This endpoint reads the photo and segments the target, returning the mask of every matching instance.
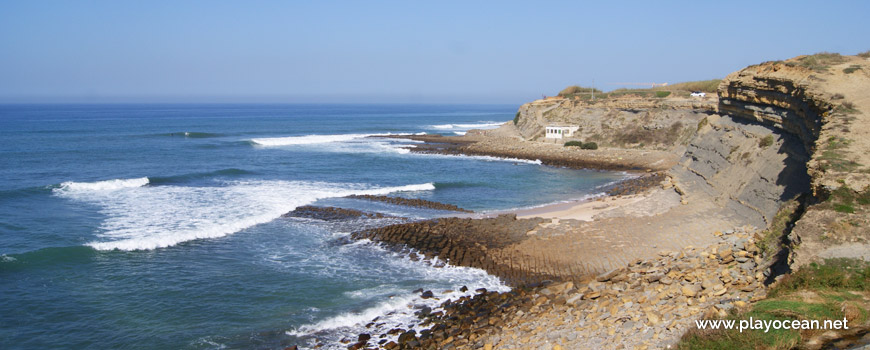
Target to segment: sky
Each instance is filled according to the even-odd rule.
[[[244,102],[331,103],[491,103],[520,104],[576,84],[610,90],[620,87],[619,82],[675,82],[721,78],[748,65],[824,51],[851,54],[870,50],[870,27],[865,23],[870,1],[535,1],[181,1],[31,1],[0,0],[0,103]]]

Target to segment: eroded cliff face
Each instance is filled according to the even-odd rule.
[[[828,67],[805,67],[806,57],[799,57],[782,62],[771,62],[749,67],[728,76],[719,87],[719,112],[744,123],[768,126],[775,133],[795,138],[802,146],[803,152],[792,149],[786,161],[801,162],[807,157],[806,170],[812,194],[804,202],[804,210],[794,223],[788,238],[795,248],[791,257],[794,264],[801,265],[820,258],[847,257],[870,259],[870,232],[866,204],[861,201],[870,190],[870,167],[866,166],[870,152],[870,121],[867,114],[870,103],[870,65],[866,58],[850,56],[836,56],[828,62]],[[781,178],[786,178],[796,172],[782,173]]]
[[[795,198],[809,190],[809,180],[806,165],[809,158],[798,138],[761,125],[742,122],[727,115],[707,117],[688,145],[678,165],[669,170],[687,194],[690,203],[696,201],[712,201],[725,208],[724,213],[735,218],[736,222],[750,224],[758,228],[766,228],[772,222],[782,203]]]
[[[808,170],[812,178],[814,190],[819,194],[826,192],[825,185],[838,187],[835,173],[842,171],[825,167],[825,160],[820,151],[826,149],[826,141],[842,137],[848,137],[847,133],[832,127],[848,117],[835,109],[839,96],[824,89],[825,76],[832,75],[813,71],[799,66],[790,66],[785,63],[773,62],[750,67],[731,74],[724,80],[719,89],[720,100],[719,107],[720,112],[746,121],[766,125],[782,132],[796,136],[802,142],[806,153],[814,155]]]

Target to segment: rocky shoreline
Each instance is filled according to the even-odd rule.
[[[478,290],[476,295],[443,302],[437,311],[425,307],[417,311],[423,330],[396,328],[384,334],[359,334],[357,342],[348,345],[348,349],[489,349],[498,348],[515,349],[538,348],[543,345],[545,349],[603,348],[647,349],[671,347],[682,333],[692,326],[694,319],[721,317],[734,308],[743,308],[766,295],[763,260],[756,245],[750,228],[738,228],[721,233],[720,243],[703,248],[687,247],[679,252],[661,251],[657,259],[637,260],[622,268],[609,271],[582,281],[553,282],[548,280],[519,286],[506,293]],[[432,291],[422,291],[421,298],[432,297]],[[394,341],[387,339],[399,335]]]
[[[390,138],[401,138],[426,142],[407,149],[415,153],[453,155],[484,156],[540,161],[542,165],[579,169],[588,169],[641,172],[666,170],[675,164],[679,156],[672,152],[656,150],[644,150],[611,148],[594,150],[582,150],[557,144],[536,142],[526,142],[509,137],[471,135],[458,137],[434,135],[395,135]],[[483,135],[494,132],[489,130],[479,132]]]

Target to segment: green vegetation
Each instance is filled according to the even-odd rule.
[[[844,73],[849,74],[850,74],[858,70],[863,68],[859,65],[851,65],[851,66],[844,69],[843,70]]]
[[[863,52],[857,54],[857,56],[864,58],[870,58],[870,50]]]
[[[870,263],[854,259],[839,258],[826,260],[824,264],[812,263],[787,276],[768,292],[768,297],[778,297],[802,290],[808,289],[822,291],[870,291]]]
[[[660,98],[664,98],[670,95],[671,93],[671,91],[656,91],[655,93],[656,97]]]
[[[659,87],[653,89],[655,90],[683,91],[691,92],[696,91],[711,93],[716,93],[721,82],[721,79],[711,79],[713,80],[695,81],[672,84],[664,87]]]
[[[822,72],[827,71],[830,66],[836,64],[843,63],[846,59],[838,53],[821,52],[813,55],[809,55],[799,58],[795,63],[794,61],[786,63],[787,65],[804,67],[813,70]]]
[[[852,171],[861,166],[861,164],[851,160],[846,159],[846,156],[839,151],[850,144],[852,141],[841,137],[830,137],[828,141],[818,158],[821,162],[821,166],[823,170],[848,171]]]
[[[854,207],[852,205],[846,204],[838,204],[834,205],[834,210],[838,212],[845,213],[854,213],[855,211]]]
[[[593,142],[588,142],[584,143],[581,141],[567,141],[569,142],[565,142],[564,146],[567,147],[578,147],[581,149],[588,149],[593,150],[598,149],[598,147],[597,143]]]
[[[862,324],[868,320],[868,307],[860,296],[870,290],[870,263],[852,259],[830,259],[821,265],[813,263],[787,276],[770,290],[766,299],[758,302],[749,309],[739,311],[733,310],[725,319],[740,321],[749,319],[758,320],[832,320],[848,319],[850,326]],[[738,329],[726,330],[704,330],[692,329],[685,334],[678,345],[677,349],[793,349],[821,331],[817,330],[771,329],[767,332],[760,330],[745,330],[741,333]]]
[[[774,254],[783,247],[782,238],[786,233],[788,227],[796,218],[800,204],[797,200],[793,199],[783,203],[775,215],[769,227],[765,230],[756,235],[757,245],[761,251],[768,255]]]
[[[826,202],[830,205],[833,210],[843,213],[854,213],[866,206],[870,205],[870,189],[867,189],[862,192],[859,192],[852,189],[845,185],[843,185],[831,192]]]
[[[594,91],[594,93],[596,98],[603,94],[603,91],[595,88],[590,88],[573,85],[574,86],[569,86],[559,92],[558,96],[569,98],[579,97],[582,99],[590,99]]]
[[[759,147],[762,148],[766,148],[772,145],[774,141],[774,139],[772,135],[766,135],[766,136],[762,138],[759,142]]]
[[[518,121],[520,116],[520,112],[518,110],[513,120],[513,124],[516,125],[518,124]]]

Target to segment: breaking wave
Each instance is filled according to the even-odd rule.
[[[404,191],[428,191],[436,189],[433,183],[388,187],[374,187],[358,184],[293,181],[243,181],[227,182],[220,186],[201,187],[181,186],[146,186],[147,178],[127,180],[113,180],[94,183],[66,183],[53,191],[55,195],[96,205],[101,208],[100,213],[106,217],[97,231],[97,239],[86,244],[98,250],[148,250],[172,246],[192,240],[223,237],[256,225],[271,221],[299,206],[309,204],[319,199],[359,194],[381,195]]]
[[[60,184],[58,188],[54,189],[55,192],[69,192],[92,191],[112,191],[121,189],[141,187],[149,184],[149,180],[146,176],[141,178],[127,179],[116,179],[92,182],[64,182]]]
[[[464,124],[449,124],[431,125],[430,128],[440,130],[451,130],[462,129],[466,130],[475,129],[487,129],[496,128],[500,126],[506,122],[502,122],[489,121],[485,122]]]

